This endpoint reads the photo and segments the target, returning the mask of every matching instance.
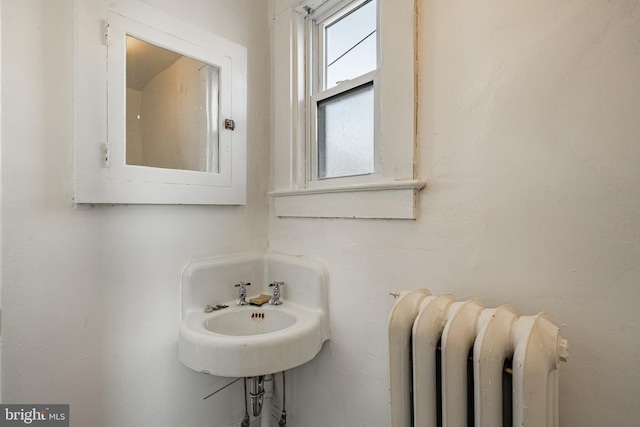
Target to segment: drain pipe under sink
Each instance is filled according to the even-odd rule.
[[[260,427],[268,427],[271,425],[270,421],[272,409],[273,385],[273,375],[269,374],[264,376],[264,391],[262,408],[261,415],[261,420]]]

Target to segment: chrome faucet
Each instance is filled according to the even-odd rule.
[[[281,293],[280,287],[285,285],[285,283],[283,282],[278,282],[276,281],[269,284],[269,287],[273,287],[274,288],[273,293],[273,295],[269,302],[270,305],[281,305],[283,301],[280,301]]]
[[[239,296],[235,303],[238,305],[245,305],[249,304],[246,300],[246,286],[250,286],[252,284],[250,283],[241,282],[233,286],[239,288]]]

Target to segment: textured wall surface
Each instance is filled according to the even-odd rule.
[[[71,404],[72,426],[231,425],[243,415],[239,384],[204,402],[200,399],[228,381],[190,371],[177,360],[181,270],[192,258],[265,249],[308,256],[325,262],[329,270],[332,337],[315,360],[288,373],[287,411],[292,426],[388,426],[387,318],[393,302],[388,290],[427,287],[435,293],[451,292],[459,298],[478,297],[489,307],[510,303],[520,316],[545,310],[570,342],[571,354],[561,373],[561,424],[565,427],[634,425],[640,416],[640,342],[637,331],[640,271],[640,119],[640,3],[636,0],[492,1],[480,2],[420,0],[417,175],[429,184],[420,194],[420,218],[415,221],[280,219],[268,213],[270,89],[267,1],[147,0],[147,4],[249,47],[248,205],[243,207],[149,206],[74,206],[70,200],[74,115],[74,0],[2,0],[2,398],[5,403],[46,402]],[[76,0],[100,5],[103,0]]]
[[[521,316],[545,310],[571,342],[570,362],[561,366],[561,425],[571,427],[638,424],[640,384],[640,342],[637,331],[640,314],[636,307],[640,297],[640,119],[640,1],[492,1],[481,2],[420,0],[418,175],[429,185],[420,195],[421,216],[416,222],[270,218],[270,248],[323,259],[331,272],[330,301],[333,337],[316,360],[292,372],[291,420],[298,426],[388,426],[387,318],[393,302],[388,290],[427,287],[435,293],[451,292],[459,298],[478,297],[490,308],[509,303]]]
[[[2,233],[2,301],[3,311],[2,398],[4,403],[70,403],[72,426],[157,426],[228,425],[242,417],[241,382],[214,398],[202,402],[203,397],[229,381],[190,371],[177,358],[177,340],[180,317],[180,281],[182,269],[192,258],[267,249],[267,209],[269,102],[268,76],[262,72],[269,64],[268,39],[258,35],[269,33],[266,4],[246,0],[234,1],[186,0],[181,2],[152,0],[146,2],[184,21],[248,47],[249,69],[248,187],[246,207],[168,206],[74,206],[71,200],[72,159],[74,132],[74,0],[2,1]],[[77,0],[98,10],[107,4],[100,0]],[[103,31],[103,24],[95,21],[96,37]]]

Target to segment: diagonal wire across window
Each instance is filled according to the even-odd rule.
[[[342,81],[349,80],[364,74],[377,68],[377,40],[374,36],[377,31],[376,12],[376,0],[371,0],[327,27],[325,35],[326,49],[325,71],[326,79],[326,89],[333,87]]]

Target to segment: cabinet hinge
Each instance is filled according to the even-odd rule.
[[[105,46],[109,47],[110,39],[110,25],[108,19],[105,24],[104,34],[104,38]]]
[[[103,152],[104,166],[107,168],[109,168],[109,161],[110,155],[109,150],[109,146],[108,144],[104,144],[103,147]]]

